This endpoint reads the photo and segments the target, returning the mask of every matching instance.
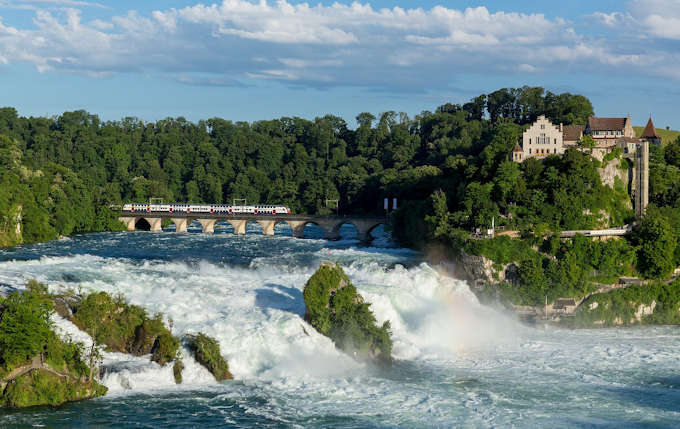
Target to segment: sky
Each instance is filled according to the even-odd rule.
[[[133,116],[149,121],[181,116],[193,121],[217,117],[241,122],[295,115],[310,119],[328,114],[342,116],[353,126],[355,115],[367,111],[376,114],[391,110],[414,115],[446,103],[463,103],[475,96],[505,87],[541,86],[555,93],[580,93],[592,100],[597,116],[632,116],[635,125],[644,125],[651,114],[657,127],[680,129],[680,37],[680,0],[504,1],[423,0],[339,0],[333,1],[259,0],[0,0],[0,106],[12,106],[25,116],[50,116],[82,108],[108,121]]]

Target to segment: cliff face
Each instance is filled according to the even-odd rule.
[[[16,205],[10,209],[6,215],[0,217],[0,247],[11,247],[23,243],[22,230],[22,211],[23,209],[21,205]]]
[[[458,277],[467,281],[471,286],[478,287],[486,285],[497,285],[506,281],[512,282],[516,278],[517,272],[517,265],[513,263],[507,264],[499,264],[484,256],[476,255],[470,255],[461,249],[460,254],[456,260],[454,269],[455,273]]]
[[[586,327],[619,326],[643,324],[680,324],[680,280],[669,284],[656,284],[640,286],[633,286],[604,293],[595,294],[585,300],[576,313],[575,321],[577,326]]]
[[[618,179],[627,189],[629,184],[629,174],[628,169],[621,169],[621,164],[622,160],[620,158],[616,158],[606,163],[602,168],[597,168],[602,184],[614,188],[617,180]]]

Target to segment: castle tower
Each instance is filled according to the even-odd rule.
[[[646,140],[655,145],[661,145],[661,139],[657,132],[655,128],[650,115],[650,117],[647,124],[641,136],[641,138]]]
[[[640,219],[644,214],[648,204],[649,169],[649,141],[645,139],[642,139],[638,146],[635,156],[636,164],[636,181],[635,204],[635,210],[636,218]]]

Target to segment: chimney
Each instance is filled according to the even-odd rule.
[[[559,129],[561,133],[562,131],[563,133],[563,123],[560,123]]]

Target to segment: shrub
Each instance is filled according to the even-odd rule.
[[[200,332],[198,335],[188,335],[188,348],[194,353],[196,360],[213,374],[217,381],[220,381],[234,378],[229,371],[228,363],[221,354],[219,343],[214,339]]]

